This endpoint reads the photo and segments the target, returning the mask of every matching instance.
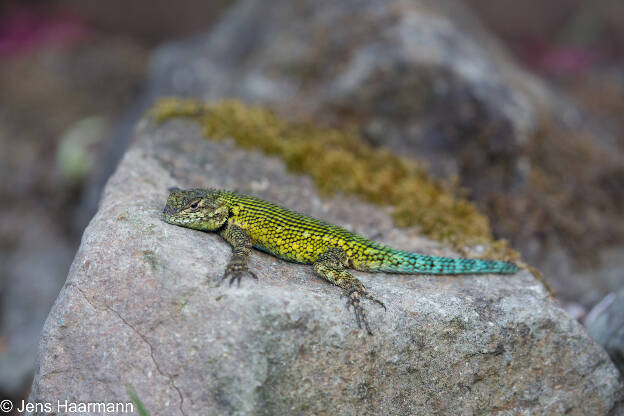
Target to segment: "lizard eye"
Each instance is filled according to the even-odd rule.
[[[199,208],[198,207],[199,201],[197,201],[193,202],[191,205],[190,203],[190,208],[195,209]]]

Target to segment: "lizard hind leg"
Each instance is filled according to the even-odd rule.
[[[320,277],[343,289],[347,299],[347,308],[353,307],[358,327],[361,328],[363,324],[370,336],[372,334],[362,303],[361,299],[366,298],[375,302],[385,308],[384,304],[370,295],[360,281],[347,271],[348,264],[346,254],[340,247],[335,247],[329,249],[319,256],[313,265],[314,272]]]

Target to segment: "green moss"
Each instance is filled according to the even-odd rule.
[[[386,150],[373,147],[362,140],[354,133],[316,126],[309,123],[293,123],[282,120],[271,112],[261,108],[249,107],[238,101],[223,101],[213,104],[205,104],[195,100],[164,98],[157,102],[149,114],[158,122],[178,117],[193,119],[201,125],[206,138],[215,139],[232,138],[241,148],[256,149],[283,159],[291,171],[307,174],[313,178],[320,192],[324,194],[339,192],[358,196],[368,202],[391,207],[395,223],[399,226],[418,226],[423,234],[433,239],[451,244],[456,249],[463,253],[471,246],[479,245],[486,246],[484,257],[516,261],[520,260],[518,253],[510,248],[505,240],[493,240],[489,220],[480,213],[472,203],[458,196],[460,191],[455,183],[442,183],[431,178],[424,167],[415,161],[397,156]]]

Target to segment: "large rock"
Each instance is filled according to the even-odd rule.
[[[442,255],[454,255],[448,248],[422,238],[412,229],[397,230],[383,210],[342,196],[321,201],[308,178],[288,174],[280,160],[238,149],[229,141],[205,141],[194,123],[172,120],[159,128],[142,121],[136,139],[104,191],[100,208],[86,230],[66,283],[45,324],[30,402],[127,400],[127,387],[132,387],[152,415],[265,414],[468,414],[595,415],[622,414],[622,382],[605,352],[587,336],[582,327],[553,302],[540,284],[526,270],[512,276],[437,277],[355,273],[372,292],[387,304],[387,312],[371,304],[366,305],[375,335],[369,336],[357,327],[337,288],[315,277],[309,266],[288,263],[254,250],[249,263],[260,281],[245,280],[240,287],[216,286],[209,281],[221,276],[232,251],[218,235],[172,226],[161,221],[161,211],[170,186],[196,186],[238,189],[330,221],[399,248]]]

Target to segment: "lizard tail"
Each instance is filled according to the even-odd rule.
[[[518,268],[515,264],[507,262],[492,260],[441,257],[424,255],[402,251],[386,247],[380,247],[379,251],[384,254],[378,257],[375,265],[369,264],[368,270],[393,273],[420,274],[439,274],[443,275],[497,273],[498,274],[512,274],[517,272]]]

